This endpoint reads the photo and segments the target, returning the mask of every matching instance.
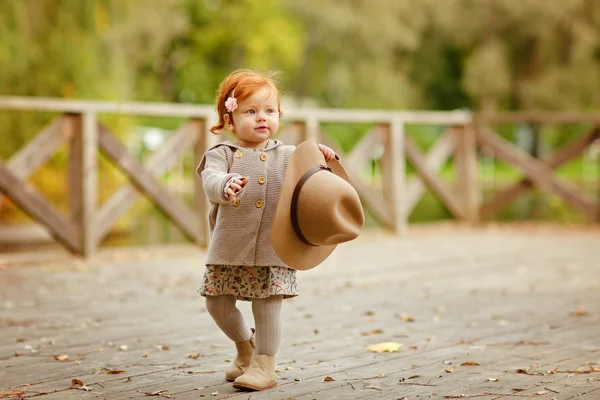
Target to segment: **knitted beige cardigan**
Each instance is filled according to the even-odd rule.
[[[275,254],[270,239],[270,233],[286,171],[288,161],[295,148],[275,140],[269,140],[266,147],[260,150],[241,148],[231,141],[225,141],[206,151],[196,170],[201,179],[203,188],[211,204],[209,215],[209,228],[211,239],[205,265],[288,266]],[[225,192],[226,186],[232,178],[248,177],[249,181],[237,196],[238,201],[232,204]]]

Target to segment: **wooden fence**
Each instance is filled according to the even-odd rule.
[[[204,106],[151,103],[120,103],[13,97],[0,97],[0,110],[25,110],[58,113],[57,117],[30,142],[8,160],[0,162],[0,191],[37,222],[43,225],[54,238],[73,253],[87,256],[93,253],[119,217],[129,209],[143,193],[191,240],[204,247],[208,242],[207,216],[208,204],[199,181],[195,179],[194,203],[192,208],[164,187],[160,179],[176,161],[188,152],[193,152],[198,163],[206,149],[221,138],[208,133],[208,127],[216,118],[213,107]],[[497,123],[531,122],[600,124],[600,114],[504,114],[473,118],[469,112],[403,112],[317,109],[287,111],[285,116],[286,128],[279,136],[287,143],[297,144],[305,140],[314,140],[328,144],[338,152],[366,208],[384,225],[398,233],[406,232],[408,217],[427,189],[434,193],[455,218],[475,223],[494,214],[519,195],[535,185],[560,197],[583,213],[591,221],[598,220],[598,205],[571,185],[556,178],[553,171],[582,152],[599,137],[599,129],[557,151],[549,160],[535,159],[494,133],[490,127]],[[181,118],[185,121],[162,147],[143,162],[129,152],[124,145],[98,118],[104,114],[161,116]],[[25,181],[34,171],[54,154],[65,142],[69,146],[68,179],[68,216],[61,213]],[[497,157],[521,170],[524,176],[520,182],[499,192],[493,199],[481,204],[478,170],[479,147],[484,151],[493,150]],[[347,155],[322,133],[322,124],[328,122],[368,123],[374,126]],[[98,154],[100,150],[130,180],[101,205],[98,201]],[[443,126],[445,131],[426,155],[404,131],[408,124]],[[381,149],[382,181],[381,190],[364,181],[360,174],[361,168],[370,162]],[[451,156],[455,166],[455,186],[451,187],[437,175]],[[407,181],[405,167],[407,161],[416,171],[418,175]]]

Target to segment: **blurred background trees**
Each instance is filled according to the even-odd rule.
[[[422,0],[418,2],[407,0],[303,0],[133,0],[4,0],[0,5],[0,94],[100,99],[211,103],[218,82],[235,67],[281,70],[285,91],[292,96],[313,98],[320,106],[333,107],[437,109],[473,108],[524,109],[590,109],[600,104],[600,3],[594,0]]]
[[[588,111],[600,107],[600,1],[590,0],[257,0],[4,0],[0,2],[0,95],[38,96],[121,101],[151,101],[211,104],[220,81],[232,70],[239,67],[282,71],[280,79],[286,99],[293,103],[342,108],[447,110],[468,109],[475,111],[544,109]],[[49,117],[37,114],[0,111],[0,158],[6,159],[38,132]],[[338,137],[341,130],[348,139],[342,146],[349,149],[365,128],[331,128],[329,132]],[[117,131],[126,133],[146,122],[142,119],[123,124]],[[426,146],[436,132],[426,132],[417,138]],[[564,140],[562,135],[549,135],[554,146]]]

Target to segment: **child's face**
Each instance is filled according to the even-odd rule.
[[[264,87],[248,98],[240,102],[238,108],[233,112],[234,132],[241,146],[252,148],[262,148],[266,143],[269,137],[277,133],[279,126],[279,113],[276,94],[271,92],[268,87]]]

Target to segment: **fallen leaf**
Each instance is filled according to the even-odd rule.
[[[219,394],[217,390],[216,392],[211,393],[211,396],[217,396]]]
[[[382,391],[382,389],[378,387],[374,386],[366,386],[363,388],[368,389],[372,389]]]
[[[127,370],[112,369],[108,369],[104,368],[105,374],[116,374],[125,373],[126,371]]]
[[[86,386],[84,382],[78,379],[72,379],[71,383],[71,387],[82,390],[89,391],[93,390],[93,387],[90,387]]]
[[[58,355],[54,356],[54,359],[58,361],[64,361],[69,359],[69,356],[67,355]]]
[[[171,397],[167,390],[165,389],[161,390],[160,390],[153,392],[142,392],[147,396],[159,396],[169,398]]]
[[[288,366],[284,369],[287,370],[292,370],[293,368],[289,366]]]
[[[571,313],[572,316],[577,317],[581,317],[586,315],[587,314],[585,310],[582,307],[575,312]]]
[[[376,353],[389,352],[398,352],[403,345],[403,344],[395,342],[384,342],[372,345],[368,346],[368,351]]]
[[[127,351],[128,349],[128,345],[124,344],[119,346],[119,351]]]
[[[461,366],[479,366],[480,364],[476,362],[465,362],[461,363]]]
[[[376,329],[366,332],[364,332],[360,335],[364,336],[367,336],[376,334],[380,334],[384,332],[380,329]]]
[[[422,376],[420,375],[413,375],[407,378],[408,379],[414,379]]]
[[[326,376],[323,380],[322,382],[329,382],[334,381],[336,380],[329,376]]]
[[[445,372],[450,373],[454,372],[455,370],[455,366],[453,366],[449,369],[445,369]]]
[[[488,381],[493,382],[498,382],[498,378],[488,378]]]
[[[192,359],[196,359],[202,356],[201,355],[200,353],[194,353],[196,354],[191,354],[187,356],[187,358]]]
[[[515,373],[519,374],[536,375],[543,375],[543,373],[537,372],[531,372],[526,369],[519,369],[515,370]]]
[[[412,316],[407,315],[403,314],[399,314],[398,317],[402,320],[408,322],[414,322],[415,320],[416,319]]]
[[[465,395],[463,394],[459,394],[457,395],[446,395],[442,397],[449,399],[454,399],[465,398]]]
[[[535,393],[537,394],[535,395],[544,395],[550,392],[546,391],[539,391]]]
[[[20,390],[16,391],[14,391],[2,393],[0,393],[0,398],[5,398],[15,396],[19,396],[25,394],[25,392]]]
[[[367,311],[362,314],[364,316],[374,316],[375,314],[375,312],[373,311]]]
[[[520,388],[513,388],[512,390],[516,392],[520,392],[525,391],[528,389]]]

